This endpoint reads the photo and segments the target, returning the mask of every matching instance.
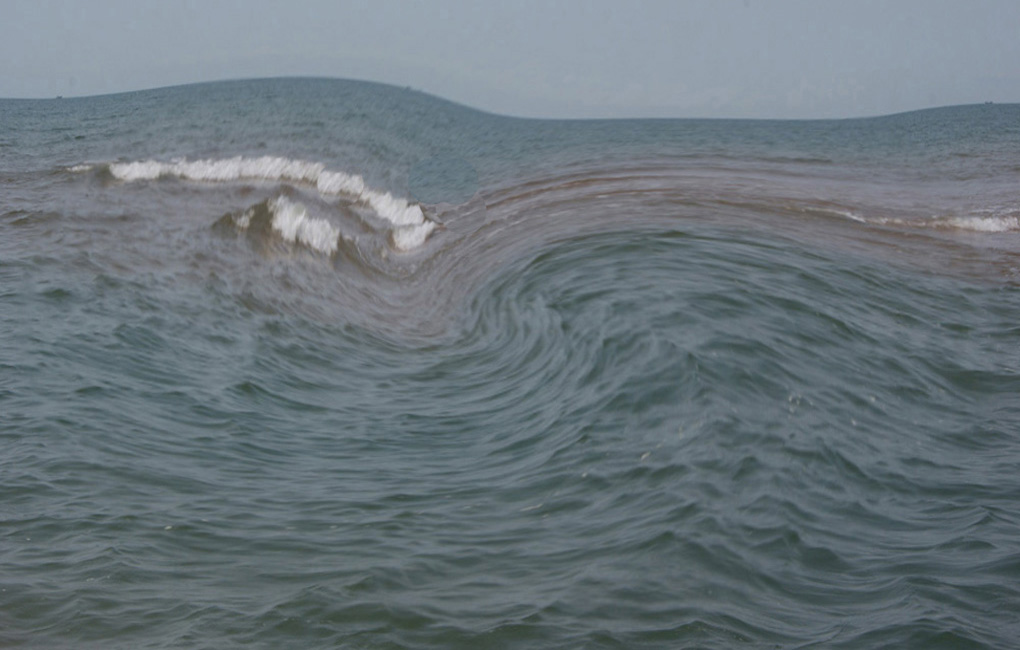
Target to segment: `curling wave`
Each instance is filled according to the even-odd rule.
[[[167,162],[151,160],[111,163],[107,167],[112,177],[125,182],[131,182],[171,178],[210,183],[224,183],[251,180],[295,183],[314,187],[322,197],[345,197],[368,206],[380,218],[392,225],[392,244],[398,251],[409,251],[421,246],[436,227],[436,223],[426,217],[421,205],[369,187],[360,175],[327,169],[323,163],[268,156],[253,158],[237,156],[232,158],[192,160],[182,158]],[[69,171],[80,172],[93,168],[87,165],[75,165]]]
[[[340,231],[326,220],[310,217],[305,206],[300,203],[294,202],[283,196],[268,201],[267,206],[272,216],[271,229],[288,243],[299,243],[322,253],[331,255],[337,251],[340,235]],[[248,228],[253,210],[251,209],[233,220],[240,231]]]

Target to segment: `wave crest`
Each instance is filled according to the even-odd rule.
[[[337,251],[340,234],[339,230],[327,221],[309,216],[306,209],[302,204],[291,201],[282,195],[269,202],[268,206],[273,215],[272,228],[286,241],[293,243],[300,243],[320,252],[331,255]]]
[[[324,197],[345,196],[370,207],[376,215],[394,226],[391,239],[394,247],[403,252],[422,246],[437,224],[426,217],[420,205],[369,187],[360,175],[327,169],[323,163],[268,156],[253,158],[238,156],[232,158],[194,160],[178,159],[168,162],[149,160],[108,164],[108,170],[113,177],[124,182],[148,181],[169,178],[212,183],[234,182],[248,180],[289,182],[312,186]],[[287,217],[282,220],[290,225],[279,231],[285,237],[292,232],[295,241],[301,241],[319,250],[323,250],[321,244],[328,238],[324,230],[314,230],[313,221]],[[278,203],[279,214],[290,214],[293,210]],[[87,171],[91,166],[78,165],[70,171]]]

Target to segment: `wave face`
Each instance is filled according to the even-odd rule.
[[[864,120],[793,122],[708,120],[540,121],[492,116],[413,92],[359,81],[277,80],[202,85],[88,99],[0,103],[0,276],[0,502],[4,503],[0,646],[111,648],[210,646],[451,648],[1015,647],[1020,599],[1020,195],[1020,105],[957,107]]]
[[[396,250],[405,251],[421,246],[436,225],[425,217],[420,206],[367,187],[362,176],[327,170],[323,164],[268,156],[249,158],[238,156],[229,159],[188,161],[182,158],[169,163],[150,160],[110,164],[105,167],[114,178],[128,182],[173,178],[212,183],[234,183],[242,181],[289,182],[312,186],[322,196],[343,196],[371,207],[376,216],[393,225],[392,241]],[[337,247],[334,240],[340,234],[326,222],[310,220],[283,198],[274,204],[274,229],[283,234],[288,241],[300,241],[321,252],[334,253]],[[93,166],[80,164],[71,167],[69,171],[90,171]]]

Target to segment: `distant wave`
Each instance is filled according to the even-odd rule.
[[[253,158],[238,156],[233,158],[196,160],[178,159],[168,162],[149,160],[107,164],[103,165],[115,179],[131,182],[172,178],[211,183],[223,183],[250,180],[291,182],[312,186],[323,196],[345,196],[370,207],[379,217],[393,225],[392,240],[394,247],[401,251],[408,251],[421,246],[436,227],[436,223],[426,217],[420,205],[367,186],[361,176],[327,169],[323,163],[268,156]],[[307,219],[292,232],[310,232],[312,222]],[[70,167],[68,171],[81,172],[93,169],[93,165],[83,164]],[[313,245],[295,233],[290,241],[301,241],[319,250],[324,248],[318,244]],[[278,214],[296,214],[292,208],[277,204]],[[280,217],[281,222],[300,222],[295,217]],[[291,233],[290,229],[282,228],[280,232]],[[321,237],[310,238],[321,244]]]
[[[930,222],[932,226],[939,228],[947,228],[980,232],[1007,232],[1020,230],[1020,215],[1016,213],[1006,213],[1004,214],[980,214],[942,218],[935,219]]]
[[[911,219],[876,217],[866,219],[855,215],[846,215],[851,219],[865,223],[880,225],[899,226],[913,228],[927,228],[941,230],[956,230],[983,233],[996,233],[1020,231],[1020,214],[1013,212],[1001,213],[980,213],[956,216],[939,216],[923,219]]]

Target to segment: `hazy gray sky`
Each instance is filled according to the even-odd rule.
[[[479,0],[394,1],[293,0],[287,3],[264,0],[0,0],[0,97],[43,97],[99,94],[218,79],[303,75],[366,79],[408,86],[490,111],[519,115],[568,117],[623,116],[840,117],[880,114],[946,104],[1020,101],[1020,0],[639,0],[628,7],[618,0],[524,0],[490,3]]]

